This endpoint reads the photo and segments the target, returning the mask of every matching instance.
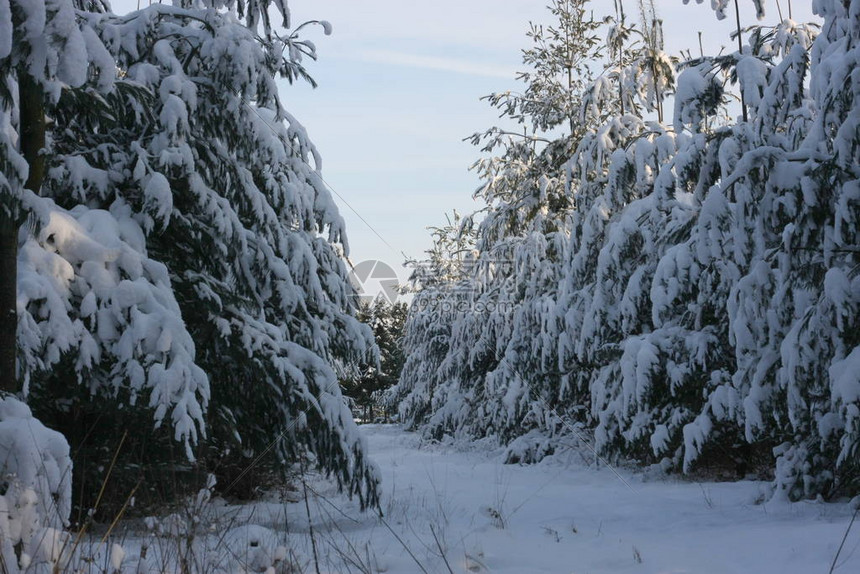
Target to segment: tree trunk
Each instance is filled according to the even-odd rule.
[[[20,390],[16,367],[17,347],[17,263],[19,216],[18,210],[13,208],[14,200],[7,203],[9,211],[0,208],[0,390],[13,394]],[[40,192],[45,170],[45,161],[40,152],[44,148],[46,127],[42,90],[29,75],[21,74],[19,78],[20,126],[20,151],[29,166],[29,175],[24,187],[36,193]]]
[[[46,136],[46,124],[43,100],[43,92],[40,86],[27,74],[20,74],[19,79],[20,127],[20,146],[21,152],[29,166],[29,174],[25,187],[39,195],[45,172],[45,157],[40,153],[45,146]]]
[[[739,52],[739,58],[743,53],[743,47],[741,34],[742,30],[741,25],[739,9],[738,0],[735,0],[736,23],[737,29],[738,46]],[[747,123],[749,119],[743,91],[739,80],[740,96],[743,122]]]
[[[14,393],[19,390],[16,373],[16,355],[17,349],[16,338],[17,316],[16,306],[17,248],[17,231],[18,227],[12,214],[7,213],[5,209],[0,209],[0,391]]]

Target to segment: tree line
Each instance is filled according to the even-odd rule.
[[[515,128],[494,127],[471,138],[488,155],[474,165],[483,182],[475,194],[487,207],[439,229],[405,326],[405,363],[399,384],[386,395],[407,423],[429,437],[498,438],[514,461],[539,460],[565,440],[584,439],[608,459],[659,465],[668,471],[772,478],[775,496],[792,499],[860,493],[860,158],[855,72],[860,34],[851,3],[829,0],[814,3],[820,23],[802,24],[782,15],[774,25],[737,23],[738,51],[716,54],[666,53],[661,22],[653,1],[615,2],[608,14],[588,0],[552,0],[553,25],[530,27],[522,92],[504,91],[486,97]],[[729,0],[713,3],[717,18],[727,17]]]

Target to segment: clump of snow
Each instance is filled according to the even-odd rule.
[[[280,542],[278,534],[269,528],[257,525],[243,525],[229,530],[224,537],[225,543],[229,553],[238,568],[245,571],[264,572],[273,567],[286,557],[286,550]]]
[[[194,459],[191,450],[203,428],[203,413],[209,398],[208,378],[195,363],[195,345],[183,322],[166,266],[147,258],[142,231],[124,202],[117,200],[109,211],[79,207],[68,211],[28,191],[25,195],[25,203],[37,224],[38,233],[28,237],[20,249],[18,288],[19,337],[26,367],[33,371],[51,368],[66,354],[75,352],[75,374],[82,380],[105,364],[112,365],[104,377],[112,389],[127,387],[133,407],[141,396],[154,411],[155,424],[161,424],[166,417],[172,422],[177,440],[184,443],[189,458]]]
[[[111,545],[110,556],[110,561],[111,567],[113,571],[120,571],[122,567],[122,564],[126,554],[124,549],[118,543],[114,543]]]

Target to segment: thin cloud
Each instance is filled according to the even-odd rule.
[[[510,68],[496,65],[479,63],[471,61],[398,52],[383,50],[367,49],[359,52],[355,57],[363,61],[402,66],[415,68],[436,70],[462,74],[501,78],[510,80],[514,78],[516,72]]]

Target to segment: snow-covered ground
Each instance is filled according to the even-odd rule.
[[[311,484],[310,513],[320,572],[461,573],[728,573],[827,573],[854,512],[848,504],[806,502],[790,504],[762,501],[766,485],[757,482],[723,483],[696,483],[668,477],[648,478],[641,473],[589,467],[582,452],[572,450],[533,466],[503,465],[500,451],[422,443],[418,436],[393,425],[368,425],[361,428],[384,479],[383,520],[371,512],[362,513],[322,479]],[[242,508],[238,521],[248,517],[267,527],[290,532],[286,540],[306,572],[315,572],[305,504],[268,502]],[[860,573],[860,520],[850,532],[834,571],[840,573]]]

